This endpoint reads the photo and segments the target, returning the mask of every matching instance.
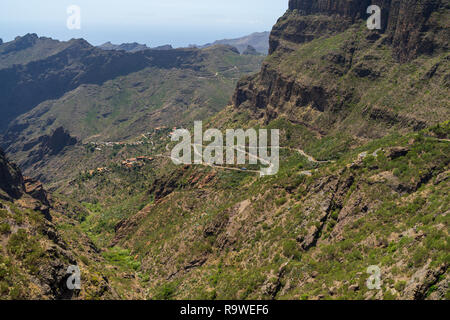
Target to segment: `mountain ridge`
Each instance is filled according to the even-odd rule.
[[[256,32],[251,34],[247,36],[242,37],[233,39],[228,39],[218,40],[212,43],[204,44],[206,45],[199,46],[199,48],[204,48],[215,45],[221,44],[225,44],[230,45],[236,47],[242,54],[246,50],[249,45],[255,48],[260,54],[267,55],[269,48],[269,34],[271,34],[268,31],[264,32]]]
[[[176,68],[196,70],[195,61],[201,59],[201,49],[148,50],[129,53],[122,51],[106,51],[93,47],[83,39],[69,41],[61,51],[42,60],[30,62],[24,65],[15,65],[0,70],[0,78],[2,82],[0,93],[4,98],[0,106],[4,109],[2,118],[0,122],[0,131],[5,131],[7,124],[18,115],[25,113],[44,101],[61,97],[65,93],[74,89],[83,84],[101,84],[108,80],[142,70],[147,67],[155,66],[164,69]],[[69,69],[66,64],[72,65]]]
[[[258,69],[263,58],[256,55],[240,55],[235,47],[224,45],[218,45],[202,49],[190,49],[148,50],[131,53],[123,51],[106,51],[93,47],[83,40],[73,40],[71,45],[55,55],[37,61],[0,70],[0,78],[5,79],[0,89],[5,98],[0,104],[3,116],[0,121],[4,131],[0,143],[29,176],[40,167],[40,180],[47,182],[40,164],[43,159],[59,157],[44,144],[54,138],[64,140],[64,134],[55,136],[59,129],[70,136],[66,140],[75,139],[78,143],[74,148],[83,143],[97,142],[89,137],[102,141],[126,140],[145,134],[153,127],[186,125],[193,119],[204,119],[225,106],[239,78]],[[57,153],[73,149],[64,147],[75,145],[61,142]],[[46,164],[46,169],[52,170],[53,165]]]

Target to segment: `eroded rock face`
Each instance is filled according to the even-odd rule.
[[[408,283],[403,293],[403,298],[410,300],[425,300],[427,293],[433,285],[434,285],[439,281],[439,277],[443,275],[448,268],[447,264],[434,268],[430,268],[430,261],[424,267],[420,269],[416,272]],[[448,285],[448,279],[447,281],[443,281],[442,285]],[[439,297],[441,299],[443,298]]]
[[[48,200],[46,191],[43,187],[42,183],[33,179],[29,177],[24,177],[24,182],[25,192],[30,195],[34,198],[40,201],[44,204],[48,206],[50,206],[49,200]]]
[[[278,23],[271,36],[271,53],[275,50],[280,42],[276,39],[282,38],[300,43],[308,39],[307,34],[311,34],[310,30],[315,30],[311,37],[320,36],[327,32],[335,32],[348,27],[348,25],[368,18],[367,9],[370,5],[378,5],[382,10],[382,31],[389,35],[389,39],[394,47],[397,58],[401,61],[406,61],[422,53],[430,53],[442,44],[440,37],[446,34],[448,40],[448,30],[439,25],[438,21],[433,15],[441,9],[449,7],[449,0],[428,0],[419,2],[412,0],[339,0],[335,1],[327,0],[318,0],[314,1],[304,0],[289,0],[289,10],[303,17],[314,15],[323,17],[315,17],[316,21],[305,18],[297,18],[292,20],[293,23],[286,22]],[[299,21],[310,22],[313,26],[300,24],[292,25]],[[333,17],[330,19],[322,16]],[[286,31],[290,29],[296,31]]]
[[[0,199],[11,201],[17,201],[21,207],[41,212],[47,220],[51,221],[51,216],[49,210],[51,206],[47,193],[40,182],[28,177],[24,177],[16,165],[7,160],[2,150],[0,150]]]
[[[289,9],[273,28],[270,38],[270,58],[265,61],[259,74],[244,78],[238,83],[233,99],[233,104],[236,108],[250,110],[253,118],[262,119],[267,123],[280,116],[285,116],[290,121],[304,125],[323,135],[337,127],[360,101],[364,93],[356,84],[347,78],[355,78],[375,82],[392,74],[391,67],[410,61],[422,55],[435,55],[448,51],[448,44],[441,40],[450,38],[449,31],[443,22],[449,17],[449,0],[427,0],[420,2],[408,0],[381,0],[373,1],[339,0],[335,1],[319,0],[290,0]],[[400,113],[396,112],[389,106],[369,103],[365,105],[362,117],[382,122],[387,127],[398,126],[415,130],[420,130],[432,123],[410,110]],[[370,31],[364,27],[369,16],[366,9],[372,4],[379,5],[382,10],[382,29]],[[318,39],[317,45],[321,49],[307,47],[307,43]],[[308,50],[315,49],[316,55],[312,58]],[[432,69],[430,74],[436,81],[437,75]],[[388,54],[388,60],[383,56],[381,48]],[[355,129],[354,135],[365,135]],[[330,43],[323,40],[334,36]],[[285,66],[288,59],[293,67]],[[403,101],[395,101],[399,104],[407,104]],[[333,41],[340,42],[337,46]]]
[[[42,160],[47,156],[53,156],[58,154],[62,152],[64,148],[77,144],[78,140],[70,135],[63,127],[59,127],[52,132],[52,133],[48,135],[44,135],[29,142],[24,144],[21,151],[29,151],[29,154],[25,162],[21,164],[26,167],[34,164]]]
[[[5,193],[3,196],[4,197],[8,196],[15,199],[21,196],[24,190],[23,185],[23,179],[22,175],[16,165],[12,164],[7,160],[5,155],[1,149],[0,152],[0,189]],[[3,193],[0,193],[1,198]]]
[[[42,147],[44,152],[47,151],[50,155],[54,155],[59,153],[63,149],[67,146],[75,145],[77,142],[76,138],[71,137],[69,133],[62,127],[59,127],[49,136],[42,137]]]

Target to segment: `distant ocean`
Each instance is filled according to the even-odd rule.
[[[49,25],[40,24],[18,25],[5,24],[0,21],[0,37],[4,42],[13,40],[17,36],[22,36],[28,33],[35,33],[41,36],[49,37],[59,40],[65,41],[74,38],[83,38],[93,45],[99,45],[109,41],[116,44],[135,42],[145,44],[150,47],[154,47],[167,44],[170,44],[175,47],[186,47],[191,44],[195,44],[200,45],[227,38],[235,38],[247,35],[256,32],[266,31],[260,30],[244,29],[236,27],[227,29],[214,27],[206,28],[183,26],[177,26],[172,28],[151,26],[141,27],[136,26],[123,28],[116,26],[94,26],[86,24],[82,24],[81,30],[70,30],[65,27],[64,23]]]

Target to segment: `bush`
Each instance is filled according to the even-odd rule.
[[[9,240],[7,246],[8,251],[13,254],[19,257],[23,257],[27,249],[27,247],[28,237],[25,230],[23,229],[19,229],[18,232],[12,235]]]
[[[24,229],[19,229],[17,233],[13,234],[10,238],[7,245],[7,249],[10,253],[15,255],[17,258],[22,260],[24,265],[34,274],[38,272],[42,259],[45,255],[44,251],[37,240],[29,237]]]
[[[2,223],[1,225],[0,223],[0,234],[9,234],[11,231],[10,225],[6,223]]]
[[[86,265],[89,265],[89,259],[85,256],[81,255],[83,256],[80,256],[80,260]]]
[[[110,263],[127,269],[132,269],[136,271],[140,268],[140,262],[133,259],[130,254],[130,251],[126,249],[123,249],[115,247],[106,252],[103,253],[104,258]]]
[[[176,282],[169,282],[160,287],[154,297],[153,296],[154,300],[169,300],[173,297],[176,292],[178,285],[178,283]]]
[[[278,206],[280,206],[284,205],[287,201],[286,197],[282,197],[282,198],[275,200],[275,204]]]
[[[283,255],[288,258],[292,258],[299,261],[301,260],[301,253],[298,248],[297,246],[297,242],[294,240],[286,240],[283,244]]]
[[[406,285],[406,281],[398,281],[395,285],[395,289],[399,292],[401,292],[405,289]]]

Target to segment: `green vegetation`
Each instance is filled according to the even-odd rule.
[[[126,269],[138,270],[140,267],[140,262],[135,259],[130,255],[130,251],[126,249],[122,249],[117,247],[115,247],[103,253],[103,255],[107,262],[111,263],[112,265],[116,265]]]

